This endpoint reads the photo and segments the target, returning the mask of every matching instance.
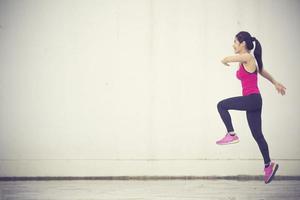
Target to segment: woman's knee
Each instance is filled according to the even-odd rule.
[[[223,100],[219,102],[218,101],[217,108],[219,110],[223,110],[223,105],[224,101]]]

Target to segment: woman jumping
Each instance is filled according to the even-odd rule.
[[[252,134],[259,147],[263,157],[265,166],[264,171],[264,180],[266,184],[271,182],[279,166],[275,162],[271,162],[269,152],[268,145],[263,135],[261,125],[262,99],[257,83],[258,73],[271,82],[275,87],[278,92],[284,96],[286,88],[282,84],[278,82],[263,68],[262,55],[262,51],[260,43],[256,38],[251,36],[248,32],[242,31],[235,36],[233,47],[236,55],[227,57],[222,60],[222,63],[227,66],[232,62],[239,62],[239,68],[236,74],[237,78],[241,81],[242,89],[242,96],[230,98],[220,101],[217,106],[220,115],[227,129],[227,133],[224,138],[216,142],[219,145],[231,144],[239,142],[239,139],[235,132],[232,124],[231,117],[228,110],[237,110],[246,111],[248,124]],[[255,44],[254,57],[251,53],[251,51],[254,47],[254,42]]]

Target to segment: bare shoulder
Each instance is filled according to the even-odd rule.
[[[244,53],[240,55],[242,56],[246,59],[244,60],[250,60],[255,57],[251,56],[253,55],[249,53]]]
[[[257,68],[256,63],[255,57],[251,54],[249,53],[245,53],[245,57],[247,58],[247,62],[243,63],[246,71],[250,73],[251,73],[255,72]]]

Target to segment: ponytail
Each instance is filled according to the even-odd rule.
[[[252,39],[255,43],[254,55],[256,59],[258,66],[260,72],[263,68],[262,55],[262,50],[260,42],[254,37],[252,37]]]
[[[241,44],[244,40],[246,44],[246,47],[249,51],[253,49],[254,47],[253,42],[255,42],[255,45],[254,54],[260,73],[263,68],[262,55],[262,50],[260,42],[254,37],[251,36],[249,32],[244,31],[240,31],[236,36],[237,39]]]

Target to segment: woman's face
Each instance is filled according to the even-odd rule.
[[[243,45],[242,46],[242,42],[241,44],[235,37],[233,47],[234,51],[236,54],[240,53]]]

